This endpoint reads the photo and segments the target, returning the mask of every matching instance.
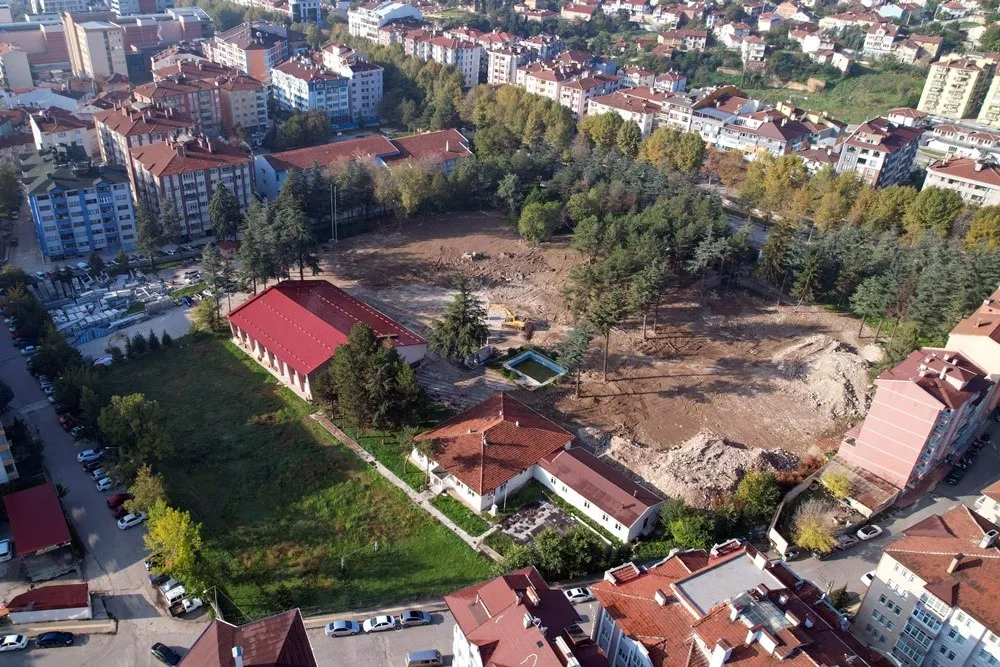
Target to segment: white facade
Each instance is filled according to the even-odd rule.
[[[375,42],[379,41],[378,29],[391,22],[405,19],[422,20],[422,15],[419,9],[406,4],[388,1],[374,6],[361,6],[348,12],[348,20],[349,34]]]
[[[965,203],[976,206],[989,205],[1000,205],[1000,168],[994,164],[986,165],[981,161],[970,159],[959,159],[950,164],[968,165],[967,169],[949,168],[949,163],[941,164],[933,164],[928,167],[924,183],[924,188],[931,186],[956,191]]]
[[[1000,522],[1000,501],[996,500],[984,493],[974,502],[974,510],[981,516],[994,523]]]
[[[274,99],[278,107],[287,111],[304,111],[317,110],[325,112],[332,120],[345,120],[351,118],[350,83],[347,78],[331,72],[312,62],[292,60],[282,64],[271,70],[271,88]]]
[[[30,89],[34,84],[30,69],[27,54],[19,48],[9,45],[0,45],[0,86],[12,89]]]
[[[283,385],[291,389],[295,394],[308,401],[312,400],[311,386],[309,375],[300,374],[290,367],[278,356],[249,334],[230,322],[231,340],[238,346],[251,358],[277,378]],[[325,370],[325,366],[315,372],[319,373]]]
[[[100,144],[96,130],[93,125],[85,127],[59,127],[54,131],[46,131],[38,122],[35,117],[31,115],[30,124],[36,150],[51,149],[58,145],[76,145],[84,148],[88,157],[95,157],[100,155]]]

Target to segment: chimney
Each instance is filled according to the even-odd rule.
[[[523,627],[526,629],[533,625],[534,618],[530,613],[526,612],[523,618]]]
[[[981,172],[983,168],[984,165],[982,161],[978,160],[975,163],[974,167],[974,171],[977,172]]]
[[[981,317],[979,318],[977,318],[976,326],[977,328],[981,326],[982,326],[983,320]]]
[[[943,366],[939,372],[939,379],[945,379],[947,375],[948,370],[949,370],[947,366]]]
[[[958,568],[964,556],[964,555],[960,553],[955,555],[955,556],[950,563],[947,569],[947,574],[953,574]]]
[[[982,540],[979,544],[979,548],[985,549],[990,548],[994,546],[997,540],[998,536],[998,532],[996,529],[992,529],[984,533]]]
[[[715,645],[712,651],[709,662],[709,667],[721,667],[730,657],[732,650],[732,646],[724,639],[719,639]]]
[[[232,648],[232,654],[234,662],[234,667],[244,667],[243,650],[241,646],[237,646]]]
[[[661,589],[657,589],[654,594],[654,598],[657,604],[662,607],[666,605],[667,600],[667,596],[665,594]]]
[[[528,586],[526,590],[526,597],[529,602],[528,607],[536,607],[540,605],[541,599],[536,589],[532,586]]]

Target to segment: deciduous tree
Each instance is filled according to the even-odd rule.
[[[766,522],[770,520],[781,498],[781,491],[777,483],[776,477],[773,472],[753,471],[748,471],[740,481],[734,494],[733,500],[737,507],[750,522],[755,523]]]
[[[147,549],[158,556],[156,569],[184,581],[186,586],[197,591],[206,584],[199,566],[200,552],[202,547],[201,524],[195,522],[188,511],[178,509],[168,506],[164,500],[159,500],[149,509],[147,530],[144,539]]]
[[[149,464],[144,464],[136,470],[135,478],[128,488],[129,493],[134,497],[126,502],[126,508],[131,512],[149,512],[158,502],[167,500],[166,485],[161,475],[154,473]]]
[[[903,223],[908,236],[917,241],[925,232],[930,231],[942,238],[948,235],[952,223],[964,207],[960,194],[952,190],[947,190],[931,186],[923,189],[910,203],[903,218]]]
[[[559,226],[561,219],[561,205],[557,202],[534,202],[525,205],[518,220],[518,229],[522,237],[530,243],[535,244],[546,241],[550,238],[553,231]]]

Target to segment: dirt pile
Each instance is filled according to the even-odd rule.
[[[707,432],[700,432],[680,446],[668,451],[663,451],[621,436],[607,438],[606,455],[619,464],[669,497],[677,498],[694,507],[709,508],[713,503],[730,497],[745,474],[750,470],[773,471],[795,468],[797,457],[788,451],[744,447]]]
[[[869,363],[853,347],[823,334],[814,334],[780,350],[772,356],[771,361],[781,377],[788,381],[790,390],[809,399],[816,408],[824,412],[832,419],[863,413],[867,407],[870,395]]]

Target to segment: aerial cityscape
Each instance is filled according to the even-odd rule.
[[[21,666],[346,667],[764,667],[997,667],[1000,662],[1000,437],[1000,262],[1000,0],[522,0],[337,2],[320,0],[0,0],[0,625],[2,662]]]

